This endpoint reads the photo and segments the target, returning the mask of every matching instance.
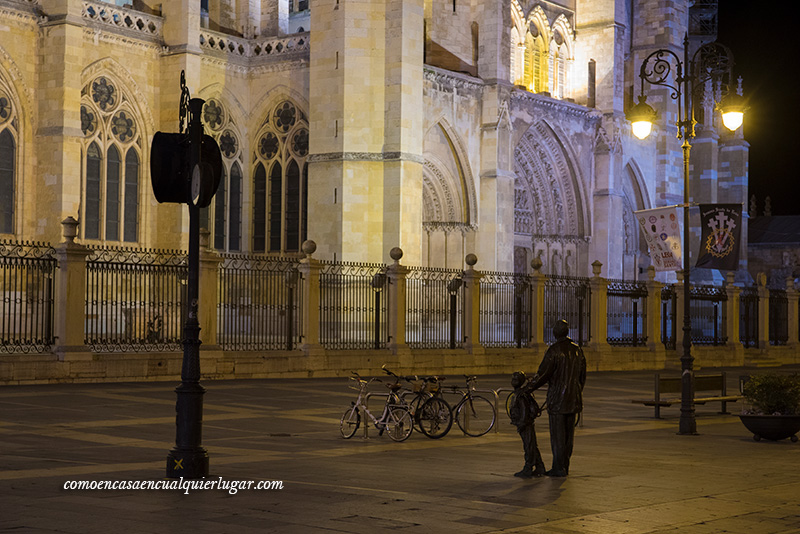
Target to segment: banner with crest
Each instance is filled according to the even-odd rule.
[[[676,271],[682,269],[681,259],[682,255],[680,226],[677,206],[666,207],[644,210],[634,212],[647,243],[653,265],[656,271]]]
[[[700,204],[701,234],[700,252],[696,265],[698,267],[728,271],[734,271],[738,270],[740,252],[742,211],[742,204]]]

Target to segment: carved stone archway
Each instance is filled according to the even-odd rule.
[[[534,256],[540,254],[545,259],[544,272],[550,274],[560,274],[573,271],[572,275],[586,272],[588,265],[586,259],[586,228],[582,194],[579,189],[579,181],[564,145],[550,126],[543,120],[530,126],[520,139],[514,151],[514,168],[516,175],[514,212],[516,243],[529,243]],[[559,264],[553,265],[556,260]]]

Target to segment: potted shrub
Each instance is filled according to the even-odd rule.
[[[800,429],[800,374],[791,374],[768,373],[750,376],[743,386],[743,395],[746,402],[745,409],[740,417],[746,428],[752,432],[756,441],[762,438],[770,440],[777,440],[789,438],[795,443],[798,439],[796,434]]]

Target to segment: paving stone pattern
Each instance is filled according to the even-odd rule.
[[[652,408],[632,404],[629,400],[653,394],[651,372],[590,373],[585,391],[586,405],[568,478],[521,480],[511,475],[523,466],[521,441],[502,411],[500,431],[478,438],[463,437],[456,425],[444,439],[431,440],[418,433],[400,444],[372,431],[367,441],[360,432],[350,441],[339,436],[339,417],[355,396],[346,379],[260,380],[205,382],[203,445],[209,450],[212,480],[282,480],[283,490],[199,491],[63,490],[64,483],[73,480],[162,480],[167,453],[175,442],[175,395],[169,383],[43,385],[0,388],[0,532],[31,533],[145,532],[150,533],[433,533],[700,533],[800,533],[800,443],[754,441],[735,415],[717,415],[718,405],[697,406],[698,436],[677,436],[679,406],[663,409],[663,420],[652,419]],[[537,436],[548,467],[551,458],[546,416],[537,421]],[[479,377],[480,388],[508,388],[508,376]],[[729,391],[736,391],[742,369],[728,369]]]

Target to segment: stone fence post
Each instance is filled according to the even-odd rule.
[[[765,273],[758,273],[756,278],[757,282],[758,302],[758,337],[757,346],[760,350],[769,348],[769,291],[766,286],[767,282],[767,277]]]
[[[203,227],[200,231],[200,243],[199,266],[198,318],[200,323],[200,338],[202,343],[200,347],[202,351],[219,350],[217,334],[218,328],[219,285],[221,257],[217,252],[209,249],[209,240],[210,232]]]
[[[406,276],[409,269],[399,263],[404,251],[399,247],[393,247],[390,252],[390,257],[395,262],[387,267],[387,276],[389,281],[388,294],[388,316],[387,316],[389,335],[388,346],[393,354],[404,353],[410,351],[406,342]]]
[[[682,270],[678,270],[676,273],[676,282],[674,285],[675,297],[675,308],[674,319],[676,327],[675,328],[675,347],[679,354],[682,354],[682,350],[684,337],[684,332],[683,328],[684,322],[684,274]]]
[[[86,259],[91,252],[89,248],[74,242],[77,233],[78,221],[70,216],[62,221],[62,234],[64,241],[54,247],[58,264],[55,276],[55,288],[54,329],[55,343],[54,352],[60,360],[90,360],[93,356],[85,344],[86,308]]]
[[[664,284],[655,280],[655,269],[652,265],[647,268],[647,275],[648,279],[646,283],[647,295],[646,323],[644,328],[647,341],[648,350],[656,352],[662,350],[664,346],[661,342],[661,294]]]
[[[798,301],[800,297],[794,283],[794,281],[791,277],[787,277],[786,281],[787,293],[787,305],[788,309],[787,318],[788,335],[787,346],[791,347],[796,349],[800,343],[800,322],[798,306]]]
[[[591,349],[603,352],[610,351],[610,346],[607,341],[608,335],[607,310],[608,290],[608,284],[606,279],[600,276],[602,267],[602,263],[597,260],[592,263],[593,276],[589,281],[591,292],[590,317],[590,332],[591,338],[588,345]]]
[[[467,267],[463,276],[463,281],[465,285],[464,292],[463,312],[464,316],[464,332],[462,333],[464,338],[464,348],[474,354],[482,352],[482,347],[480,343],[480,281],[483,276],[483,274],[473,268],[479,258],[474,254],[467,254],[465,260]]]
[[[303,243],[301,248],[305,256],[299,263],[298,270],[302,276],[303,289],[302,320],[304,335],[300,349],[309,354],[313,352],[321,352],[320,339],[320,292],[319,275],[322,264],[311,256],[316,250],[316,243],[309,239]]]
[[[534,272],[530,275],[531,289],[530,337],[528,346],[538,352],[544,350],[544,293],[546,276],[540,272],[543,264],[541,259],[538,256],[531,260],[531,266]]]
[[[726,346],[732,351],[733,358],[729,365],[744,365],[744,348],[740,340],[740,298],[741,288],[734,285],[735,275],[732,271],[726,274],[725,288],[727,299],[726,304],[726,329],[727,339]]]

